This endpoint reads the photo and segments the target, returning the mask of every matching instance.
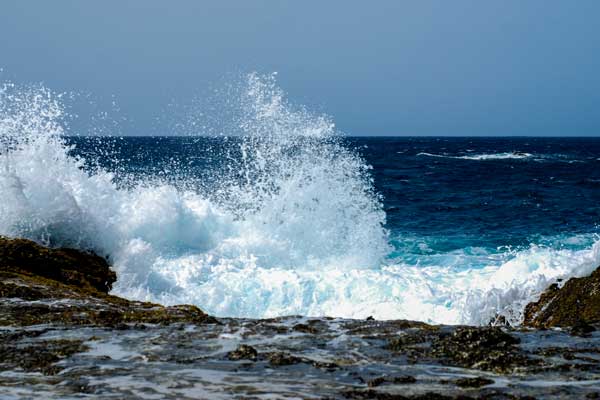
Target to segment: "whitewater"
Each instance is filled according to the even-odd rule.
[[[345,144],[329,116],[317,115],[288,102],[273,75],[249,74],[232,101],[239,110],[234,124],[240,135],[233,142],[236,156],[219,154],[226,162],[220,173],[203,190],[174,184],[157,175],[140,177],[111,171],[74,154],[74,146],[68,142],[63,97],[41,86],[22,87],[6,82],[0,90],[0,235],[29,238],[50,246],[69,246],[93,251],[108,258],[119,276],[112,292],[123,297],[169,304],[191,303],[214,315],[253,318],[295,315],[390,319],[402,318],[449,324],[486,324],[500,314],[513,324],[519,324],[524,306],[555,280],[586,275],[600,265],[600,242],[594,235],[585,235],[586,245],[575,249],[531,244],[525,248],[495,252],[462,249],[414,260],[402,257],[397,235],[389,230],[383,197],[374,187],[372,169],[358,152]],[[465,156],[470,160],[529,158],[530,153],[499,153],[495,156]],[[577,241],[578,236],[560,240]]]

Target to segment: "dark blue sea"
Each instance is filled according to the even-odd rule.
[[[445,252],[470,247],[496,248],[506,246],[521,247],[552,238],[597,233],[600,220],[600,138],[476,138],[354,137],[343,139],[344,144],[358,153],[373,168],[370,172],[387,216],[386,227],[396,238],[417,237],[426,242],[430,251]],[[173,137],[70,138],[70,142],[76,145],[74,153],[96,162],[102,167],[119,173],[161,176],[172,183],[195,187],[201,192],[217,176],[223,161],[220,157],[228,147],[237,147],[236,139]],[[405,250],[402,244],[397,250]]]
[[[269,207],[273,213],[255,222],[267,227],[268,241],[287,240],[282,252],[311,254],[278,254],[278,245],[251,247],[242,270],[252,266],[252,276],[233,279],[255,279],[245,291],[249,303],[256,294],[258,303],[239,311],[239,305],[223,307],[222,314],[249,314],[258,316],[291,313],[328,313],[362,317],[360,313],[448,322],[483,321],[472,308],[489,308],[485,318],[500,310],[514,315],[515,303],[523,302],[551,280],[585,271],[598,263],[596,245],[600,213],[600,138],[473,138],[355,137],[337,139],[335,145],[368,167],[358,179],[372,185],[369,201],[379,202],[381,210],[366,204],[359,204],[370,217],[361,219],[334,207],[348,207],[366,201],[351,192],[365,189],[351,182],[335,188],[329,181],[346,177],[321,175],[312,168],[326,168],[339,160],[327,158],[324,166],[311,149],[302,161],[291,157],[276,167],[288,170],[284,175],[263,184],[281,186],[296,173],[311,179],[321,179],[316,188],[293,184],[282,199],[266,201],[247,187],[240,189],[256,207]],[[68,138],[73,154],[85,158],[87,170],[112,171],[124,189],[143,182],[195,193],[218,204],[219,182],[232,180],[243,186],[233,168],[244,170],[240,148],[244,141],[239,138],[172,137]],[[293,202],[311,202],[301,190],[323,202],[330,196],[344,197],[320,209],[303,206],[292,213]],[[264,287],[278,272],[281,286],[293,286],[273,300],[273,291]],[[374,226],[381,222],[388,248],[380,244]],[[187,250],[171,248],[167,252],[178,261]],[[252,226],[248,235],[265,236],[265,232]],[[352,290],[365,290],[358,297],[367,300],[368,310]],[[365,228],[366,234],[348,234],[348,230]],[[328,142],[323,152],[340,152]],[[334,242],[350,240],[352,249]],[[354,270],[352,258],[359,260],[360,270]],[[243,252],[234,250],[237,263]],[[173,293],[171,283],[161,283]],[[333,231],[325,235],[313,229]],[[265,155],[284,157],[265,150]],[[298,225],[286,230],[277,226]],[[328,252],[341,260],[330,260]],[[320,213],[333,213],[333,219]],[[323,227],[316,218],[325,219]],[[263,266],[268,276],[261,276]]]

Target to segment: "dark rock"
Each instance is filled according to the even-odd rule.
[[[306,324],[297,324],[292,327],[292,330],[299,332],[311,334],[315,334],[319,332],[318,331],[314,326],[310,326]]]
[[[97,325],[111,327],[117,329],[129,329],[128,324],[144,323],[153,324],[192,323],[196,324],[217,322],[192,304],[167,307],[145,302],[132,301],[106,294],[117,277],[103,258],[72,249],[48,249],[28,240],[18,239],[13,240],[0,237],[0,298],[40,301],[34,304],[9,301],[0,301],[0,326],[23,326],[54,323],[70,326],[87,325]]]
[[[375,378],[367,382],[368,387],[376,387],[381,385],[385,383],[402,384],[409,384],[416,383],[416,379],[414,377],[407,375],[403,375],[399,376],[384,376]]]
[[[592,332],[596,331],[596,328],[590,325],[584,321],[580,320],[573,326],[571,330],[571,334],[575,336],[588,337]]]
[[[389,400],[468,400],[474,398],[463,395],[449,396],[433,392],[429,392],[421,394],[404,396],[404,395],[382,392],[372,389],[366,390],[352,390],[344,392],[343,396],[350,399],[362,399]]]
[[[39,245],[31,241],[23,239],[9,239],[0,237],[0,271],[25,274],[30,274],[55,280],[62,283],[83,288],[92,288],[101,292],[108,293],[116,279],[116,274],[110,268],[106,260],[96,255],[87,253],[72,249],[50,249]]]
[[[391,382],[395,384],[410,384],[415,383],[418,381],[413,376],[407,375],[403,375],[399,376],[396,376],[391,379]]]
[[[60,360],[76,353],[88,350],[81,340],[47,340],[26,344],[20,344],[19,338],[9,334],[0,336],[0,370],[11,370],[20,369],[26,372],[40,372],[46,375],[54,375],[62,370],[61,368],[55,365]],[[30,332],[28,336],[42,334],[43,332]]]
[[[448,364],[469,368],[493,371],[501,373],[510,372],[515,366],[527,365],[532,362],[514,346],[519,343],[519,339],[504,332],[499,328],[491,327],[459,327],[452,334],[441,337],[432,344],[432,355],[446,359]]]
[[[422,332],[418,331],[413,333],[406,333],[396,338],[391,339],[388,346],[391,350],[396,351],[401,351],[416,344],[425,343],[428,339],[427,335],[422,334]]]
[[[375,387],[380,385],[387,381],[385,377],[377,377],[367,382],[368,387]]]
[[[524,325],[535,327],[563,327],[572,326],[582,321],[589,323],[600,322],[600,268],[594,271],[590,276],[581,278],[571,278],[561,288],[556,284],[551,285],[540,297],[539,301],[528,304],[525,309]]]
[[[249,360],[256,361],[258,354],[256,349],[248,345],[240,345],[237,349],[227,354],[230,360]]]
[[[490,379],[482,377],[476,377],[474,378],[464,378],[456,380],[455,383],[458,386],[464,388],[470,387],[473,388],[478,388],[484,386],[489,385],[494,383],[494,381]]]
[[[296,364],[303,362],[303,359],[283,352],[276,352],[269,354],[268,358],[271,365],[276,366],[284,366]]]

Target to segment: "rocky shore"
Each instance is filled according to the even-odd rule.
[[[124,299],[108,294],[117,277],[104,258],[70,249],[49,249],[26,240],[0,238],[0,398],[100,398],[197,399],[237,398],[352,399],[473,399],[600,398],[600,293],[600,268],[590,276],[553,284],[536,302],[527,305],[523,327],[434,326],[419,322],[401,320],[389,321],[311,318],[296,316],[260,320],[211,317],[196,307],[187,305],[169,307]]]

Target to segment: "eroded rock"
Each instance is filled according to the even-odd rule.
[[[214,323],[216,320],[192,305],[182,305],[166,307],[152,303],[132,301],[108,294],[116,276],[104,259],[95,255],[72,249],[50,249],[24,239],[9,239],[0,237],[0,298],[11,300],[0,302],[0,326],[24,326],[42,324],[61,324],[70,326],[91,325],[128,328],[126,324]]]
[[[546,327],[564,327],[573,326],[581,322],[589,323],[600,323],[600,268],[594,271],[590,276],[579,278],[571,278],[561,287],[557,284],[552,285],[543,293],[538,301],[528,304],[525,309],[524,325],[541,328]]]
[[[94,289],[101,292],[108,293],[116,279],[116,275],[105,259],[96,255],[66,248],[52,249],[41,246],[29,240],[21,239],[9,239],[0,237],[0,271],[15,274],[29,274],[54,280],[69,285],[84,288]]]
[[[519,339],[495,327],[459,327],[452,334],[441,337],[432,344],[432,354],[446,360],[450,364],[469,368],[493,371],[503,373],[511,371],[515,367],[530,364],[530,360],[514,346],[519,343]]]

